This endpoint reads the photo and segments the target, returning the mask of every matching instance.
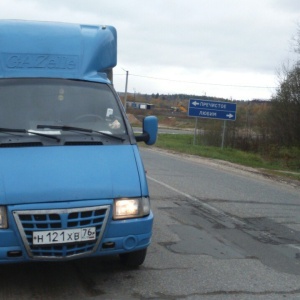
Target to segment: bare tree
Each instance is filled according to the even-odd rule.
[[[300,62],[297,62],[290,70],[284,69],[283,72],[284,76],[281,80],[280,84],[271,102],[270,119],[271,130],[273,139],[279,146],[300,146],[300,73]],[[300,44],[299,49],[300,51]]]

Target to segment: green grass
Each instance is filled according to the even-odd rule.
[[[217,159],[255,168],[260,168],[270,172],[270,174],[283,176],[298,180],[300,180],[300,170],[286,166],[286,161],[282,158],[278,158],[274,159],[266,157],[263,157],[259,154],[252,153],[228,148],[221,149],[221,147],[216,147],[197,145],[193,145],[193,135],[175,134],[177,135],[169,134],[159,134],[158,139],[155,145],[156,147],[177,152],[200,156],[203,157]],[[297,163],[299,166],[299,157],[296,158]]]

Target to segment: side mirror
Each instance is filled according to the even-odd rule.
[[[157,138],[158,126],[158,122],[157,117],[153,116],[148,116],[144,118],[143,123],[143,133],[140,135],[135,137],[137,142],[139,142],[144,141],[147,145],[151,145],[155,144]]]

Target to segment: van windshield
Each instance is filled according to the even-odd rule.
[[[120,109],[120,105],[114,94],[108,85],[104,84],[82,81],[59,79],[37,78],[28,78],[24,79],[0,79],[0,128],[21,129],[36,131],[44,131],[51,132],[54,126],[70,126],[104,132],[109,134],[118,135],[123,135],[127,132]],[[58,134],[76,134],[76,132],[65,131],[61,130]],[[37,126],[43,124],[43,128]]]

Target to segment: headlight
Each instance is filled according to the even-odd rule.
[[[127,198],[115,199],[114,204],[114,211],[113,218],[116,219],[122,219],[133,218],[142,217],[150,214],[150,203],[149,198],[145,197],[141,197],[143,198]]]
[[[7,216],[6,207],[2,206],[0,206],[0,229],[6,229],[8,227],[7,220]]]

